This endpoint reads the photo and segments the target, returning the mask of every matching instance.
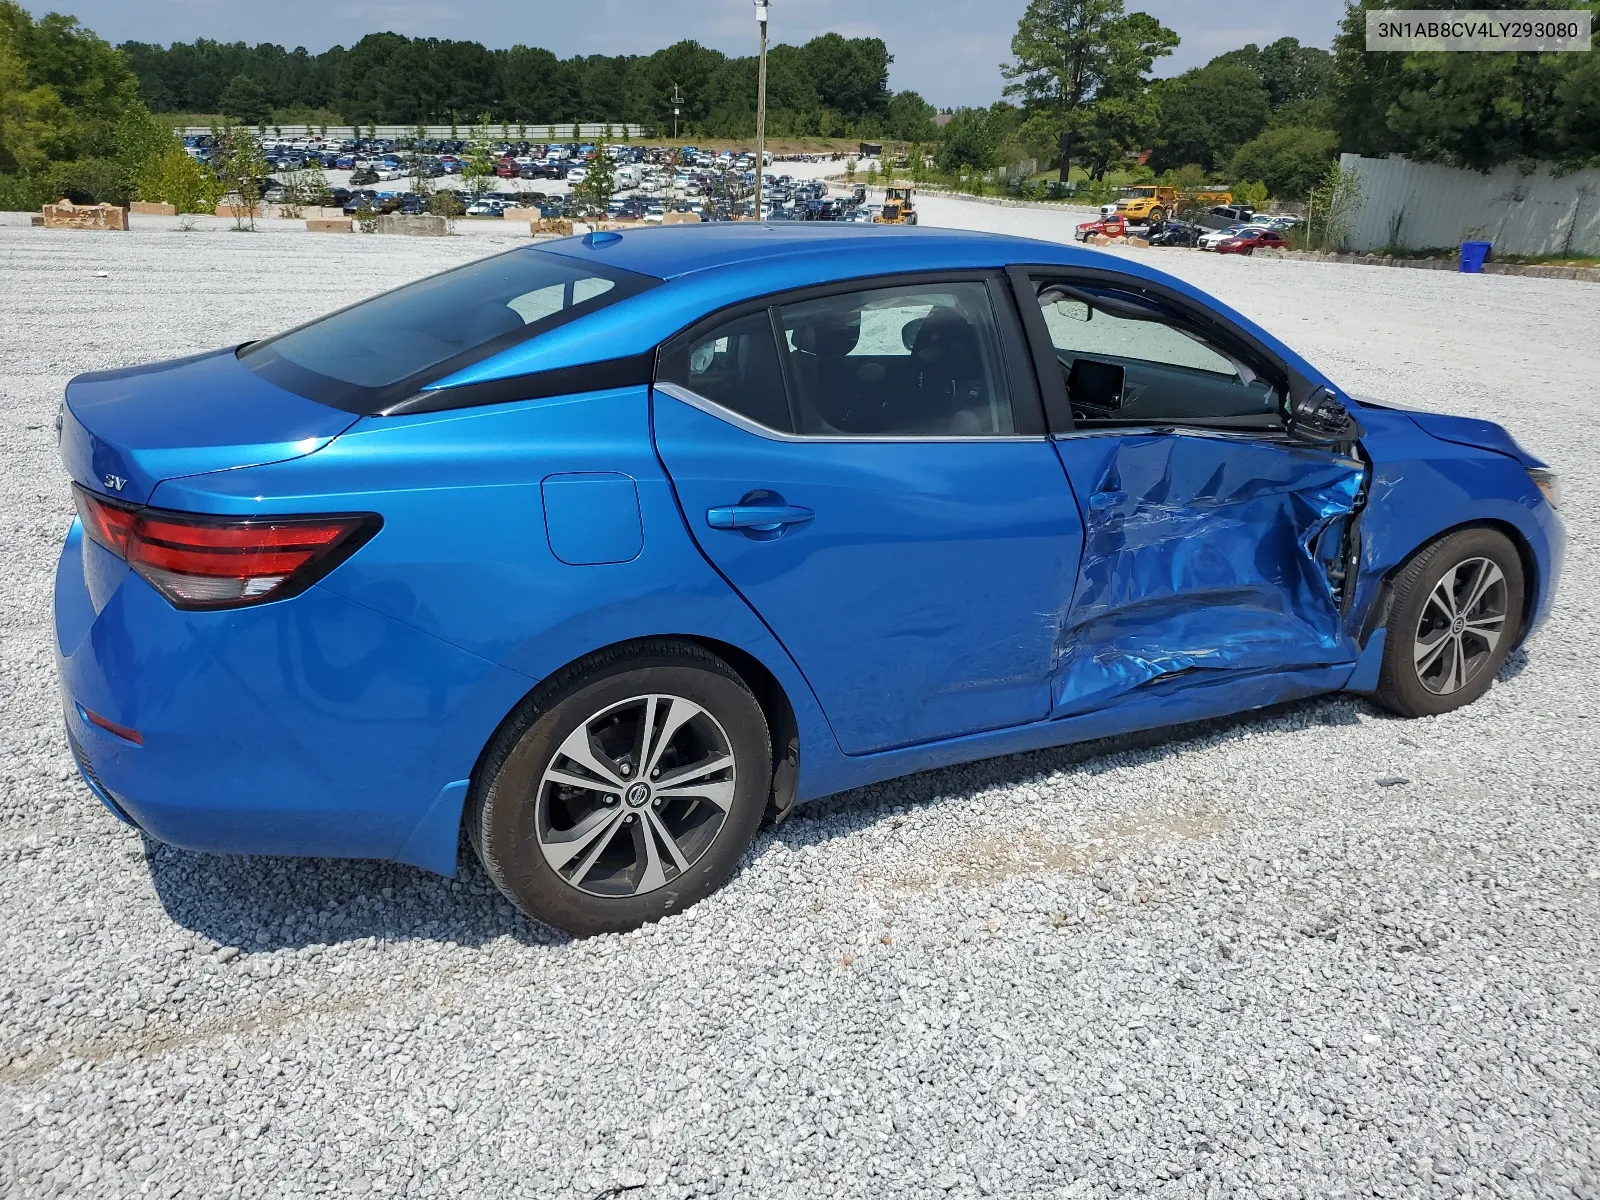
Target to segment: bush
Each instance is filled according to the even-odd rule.
[[[1232,187],[1231,192],[1234,202],[1256,209],[1263,207],[1269,198],[1269,191],[1261,181],[1241,180]]]
[[[222,198],[223,188],[216,175],[175,144],[148,162],[135,179],[135,194],[139,199],[172,204],[178,213],[211,213]]]
[[[53,165],[47,173],[55,198],[65,197],[76,204],[108,203],[123,204],[129,199],[130,188],[121,164],[109,158],[88,158]]]
[[[447,190],[431,194],[428,200],[428,210],[431,214],[441,216],[452,220],[464,215],[465,207],[457,196]]]

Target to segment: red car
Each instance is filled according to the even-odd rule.
[[[1217,252],[1223,254],[1234,253],[1250,255],[1256,247],[1275,248],[1284,248],[1287,244],[1286,240],[1279,231],[1266,229],[1250,229],[1236,236],[1224,240],[1217,245]]]
[[[1075,231],[1075,240],[1086,241],[1091,234],[1098,234],[1108,237],[1126,237],[1128,232],[1127,223],[1120,217],[1111,217],[1078,225]]]

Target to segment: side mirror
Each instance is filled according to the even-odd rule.
[[[1326,386],[1318,386],[1297,401],[1292,403],[1287,422],[1287,431],[1294,440],[1315,444],[1329,444],[1352,441],[1364,435],[1364,429],[1333,390]]]

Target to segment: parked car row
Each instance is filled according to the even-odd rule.
[[[1282,248],[1288,245],[1286,232],[1299,222],[1299,218],[1287,214],[1256,215],[1247,206],[1219,205],[1208,211],[1208,216],[1216,216],[1225,211],[1243,216],[1220,228],[1212,228],[1198,222],[1170,219],[1155,221],[1141,227],[1114,210],[1110,215],[1103,213],[1098,219],[1079,224],[1074,231],[1074,240],[1085,241],[1094,234],[1111,238],[1142,236],[1154,247],[1190,247],[1223,253],[1251,254],[1255,248]]]

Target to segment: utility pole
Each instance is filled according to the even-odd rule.
[[[764,175],[764,130],[766,95],[768,21],[768,0],[755,0],[755,13],[758,24],[760,41],[756,119],[755,185],[754,190],[754,218],[760,221]]]
[[[673,139],[675,143],[678,139],[679,116],[684,99],[677,83],[675,82],[672,100],[674,117]]]

